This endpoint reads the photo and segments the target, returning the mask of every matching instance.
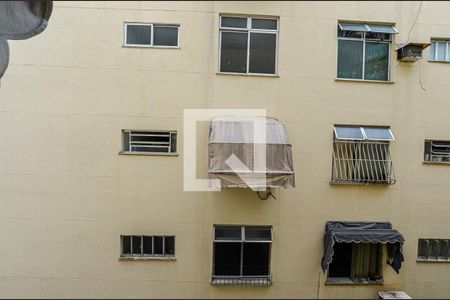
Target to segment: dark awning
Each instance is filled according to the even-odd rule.
[[[344,242],[349,243],[353,242],[358,243],[378,243],[387,244],[388,248],[388,253],[389,259],[388,263],[398,274],[404,259],[402,246],[403,248],[404,239],[401,233],[391,227],[393,226],[388,222],[350,222],[330,221],[326,223],[324,242],[324,255],[322,259],[322,267],[325,273],[332,260],[334,252],[333,247],[335,243],[340,243]]]

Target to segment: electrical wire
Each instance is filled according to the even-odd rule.
[[[270,197],[272,197],[276,200],[277,198],[274,196],[270,187],[267,187],[266,192],[265,190],[265,195],[259,194],[263,192],[259,191],[256,192],[258,197],[262,200],[266,200]]]
[[[400,48],[407,44],[410,40],[412,31],[414,28],[417,22],[421,9],[422,9],[423,1],[421,1],[414,21],[409,31],[407,41],[403,43],[398,44],[398,48]]]
[[[422,90],[426,91],[427,90],[423,87],[422,80],[422,59],[420,59],[419,64],[419,83]]]

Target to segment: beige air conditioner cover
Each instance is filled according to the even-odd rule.
[[[266,117],[248,117],[224,116],[211,119],[208,149],[209,153],[209,163],[208,167],[209,179],[219,179],[221,187],[257,188],[276,187],[295,187],[295,175],[293,170],[292,147],[283,124],[274,118]],[[239,161],[236,165],[236,157]]]

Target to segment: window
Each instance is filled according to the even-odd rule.
[[[377,81],[390,81],[390,71],[391,53],[392,35],[398,33],[394,26],[386,25],[374,25],[364,24],[338,23],[338,50],[337,77],[343,79],[353,79]]]
[[[261,286],[271,286],[270,263],[270,256],[272,237],[272,227],[250,226],[214,226],[214,254],[212,284],[217,285],[238,285]]]
[[[450,262],[450,239],[419,239],[418,244],[418,261],[439,261]]]
[[[394,141],[394,137],[390,129],[385,127],[370,127],[348,126],[335,126],[334,130],[332,176],[331,183],[336,184],[395,184],[395,176],[389,149],[390,141]]]
[[[122,130],[122,153],[132,153],[157,154],[176,154],[177,134],[175,131],[148,131],[126,130]]]
[[[278,31],[278,20],[274,19],[243,17],[220,16],[220,72],[254,74],[276,74],[277,47]]]
[[[381,262],[382,248],[381,244],[365,243],[347,243],[335,243],[333,248],[334,252],[333,259],[329,266],[327,283],[382,283],[381,266]]]
[[[424,162],[439,163],[450,163],[450,141],[442,141],[430,140],[426,140],[425,142],[424,157]]]
[[[151,47],[170,47],[174,48],[179,47],[179,25],[148,24],[144,23],[124,23],[124,46]]]
[[[449,62],[450,60],[450,41],[440,40],[431,40],[431,44],[429,52],[429,60],[432,61],[436,61]]]
[[[121,257],[125,258],[132,257],[175,257],[175,236],[160,236],[156,235],[146,236],[139,235],[137,236],[121,236]]]

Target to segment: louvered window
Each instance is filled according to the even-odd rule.
[[[121,257],[175,257],[175,236],[143,235],[136,235],[131,236],[123,235],[121,238]]]
[[[426,140],[425,142],[424,161],[428,162],[437,163],[450,163],[450,141],[440,141]]]
[[[418,246],[418,260],[423,261],[446,261],[450,262],[450,239],[419,239]]]
[[[176,154],[176,149],[177,133],[174,131],[145,131],[123,130],[122,134],[123,138],[123,146],[122,153],[131,153],[156,154]]]
[[[395,184],[395,175],[389,149],[390,141],[395,140],[389,128],[375,127],[339,126],[335,126],[334,131],[333,153],[332,174],[331,183],[336,184]]]

